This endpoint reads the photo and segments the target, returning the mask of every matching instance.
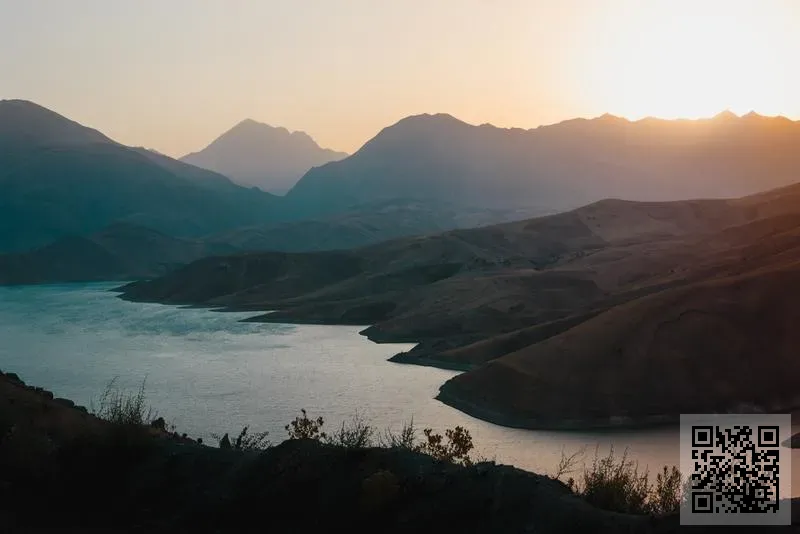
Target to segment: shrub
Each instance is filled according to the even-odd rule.
[[[417,431],[412,418],[409,422],[404,424],[399,433],[395,433],[390,429],[386,429],[380,441],[382,446],[392,448],[400,448],[410,450],[414,450],[418,447],[417,442]]]
[[[322,439],[331,444],[352,448],[363,448],[372,446],[375,430],[361,415],[357,414],[348,422],[343,422],[340,429],[335,432],[332,436]]]
[[[665,468],[656,476],[655,486],[650,483],[648,471],[640,472],[637,464],[627,458],[627,449],[620,459],[615,458],[613,446],[607,457],[599,458],[597,452],[590,468],[584,467],[582,483],[578,483],[571,476],[565,483],[575,493],[581,496],[593,505],[603,509],[632,514],[650,514],[660,516],[671,514],[679,511],[683,490],[682,477],[677,467]],[[578,458],[583,455],[583,448],[570,456],[566,456],[563,451],[556,473],[552,478],[560,480],[565,474],[572,472]]]
[[[90,406],[92,412],[99,418],[115,424],[139,426],[150,424],[154,417],[154,413],[151,407],[146,404],[145,386],[146,378],[142,383],[137,392],[133,393],[121,391],[117,385],[117,377],[114,377],[107,385],[97,402],[92,399]]]
[[[681,473],[677,467],[673,466],[669,469],[664,465],[662,472],[657,474],[656,483],[650,498],[649,507],[649,512],[654,515],[661,516],[678,512],[681,505],[683,494],[688,494],[682,480]]]
[[[289,439],[302,439],[325,440],[328,436],[321,430],[324,423],[323,418],[311,419],[309,418],[305,409],[301,409],[302,416],[297,417],[284,428],[289,435]]]
[[[560,460],[555,473],[550,478],[561,481],[562,477],[575,471],[575,466],[580,458],[582,458],[585,452],[585,447],[580,449],[571,455],[567,456],[562,447]],[[566,482],[567,486],[574,491],[576,490],[576,483],[574,477],[569,477]]]
[[[429,455],[437,460],[450,462],[467,466],[473,465],[473,461],[470,457],[469,453],[474,447],[469,431],[460,426],[457,426],[453,429],[447,429],[445,432],[446,442],[443,438],[441,434],[435,433],[429,428],[424,429],[423,432],[425,439],[417,448],[418,451]]]
[[[211,436],[219,441],[219,447],[223,449],[231,449],[245,451],[262,451],[269,448],[273,445],[267,438],[269,431],[258,432],[260,433],[249,434],[249,427],[245,425],[237,437],[232,443],[227,433],[221,437],[215,433]]]
[[[650,493],[650,487],[647,471],[640,473],[637,464],[627,458],[627,448],[621,459],[617,462],[612,448],[607,457],[599,458],[596,453],[591,469],[584,470],[583,485],[581,493],[588,502],[598,507],[619,512],[639,514],[647,513],[646,501]]]

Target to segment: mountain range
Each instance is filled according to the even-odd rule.
[[[241,122],[223,134],[202,150],[182,157],[180,161],[223,174],[241,185],[254,186],[271,193],[285,194],[310,168],[345,158],[348,154],[322,148],[307,134],[299,131],[291,132],[282,127],[274,127],[248,119]]]
[[[499,128],[489,125],[473,126],[445,114],[410,116],[381,131],[352,156],[310,170],[286,196],[301,210],[336,211],[346,206],[399,196],[430,200],[435,199],[486,207],[533,206],[558,210],[569,209],[605,198],[621,198],[631,200],[675,200],[693,198],[730,198],[795,183],[800,167],[800,124],[781,117],[766,117],[750,113],[740,118],[728,112],[703,120],[664,120],[648,118],[637,121],[606,115],[593,119],[576,119],[528,130]]]
[[[277,235],[290,223],[315,222],[293,227],[292,251],[363,245],[384,239],[464,227],[469,220],[481,225],[505,221],[513,214],[528,216],[569,209],[607,197],[646,200],[734,197],[795,182],[800,164],[800,124],[784,118],[724,113],[710,119],[692,121],[645,119],[634,122],[608,115],[592,119],[578,119],[530,130],[497,128],[490,125],[473,126],[443,114],[408,117],[383,130],[351,156],[310,169],[283,198],[236,184],[229,177],[176,160],[152,150],[123,146],[102,134],[30,102],[15,100],[0,103],[0,252],[22,252],[49,245],[61,237],[88,236],[118,222],[135,224],[176,237],[192,239],[241,230]],[[298,160],[284,141],[315,150],[313,141],[304,134],[244,121],[200,154],[246,154],[242,162],[289,167]],[[333,232],[325,245],[297,228],[348,220],[344,227],[353,228],[353,213],[363,214],[369,238],[353,238],[349,230],[340,241]],[[404,203],[414,209],[386,210],[387,205]],[[267,138],[275,137],[274,152],[263,148]],[[423,215],[411,224],[406,216],[414,210]],[[259,146],[260,163],[247,150]]]

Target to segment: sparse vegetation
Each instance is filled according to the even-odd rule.
[[[364,417],[359,414],[355,414],[350,421],[343,422],[340,428],[331,436],[327,437],[326,441],[329,443],[351,448],[363,448],[372,446],[374,441],[375,432],[375,428],[368,424]]]
[[[410,450],[414,450],[417,445],[417,432],[413,419],[403,425],[399,433],[395,433],[390,429],[386,429],[380,441],[382,446],[390,448],[400,448]]]
[[[629,459],[627,449],[619,459],[612,448],[607,456],[600,458],[597,452],[590,466],[584,466],[582,475],[577,481],[572,475],[564,481],[571,490],[599,508],[626,513],[638,514],[667,515],[678,511],[685,488],[679,470],[674,466],[657,473],[654,484],[650,483],[648,470],[640,471],[638,464]],[[421,441],[412,418],[397,433],[387,428],[381,437],[361,414],[357,414],[330,435],[323,431],[325,420],[320,416],[311,419],[305,409],[301,409],[301,414],[285,426],[289,439],[309,439],[347,448],[365,448],[375,446],[406,449],[428,455],[435,459],[469,467],[480,461],[472,456],[474,445],[470,431],[460,426],[445,430],[444,436],[430,428],[423,429]],[[100,418],[113,423],[130,426],[148,425],[164,430],[166,425],[162,418],[153,419],[153,411],[146,401],[144,380],[137,391],[130,393],[119,389],[116,378],[111,380],[96,404],[92,401],[92,411]],[[232,441],[227,433],[222,436],[212,434],[221,448],[245,451],[261,451],[272,446],[267,432],[250,433],[246,425]],[[552,478],[560,480],[574,472],[577,464],[586,452],[584,448],[570,455],[563,453]]]
[[[423,429],[424,439],[417,443],[413,420],[403,426],[398,435],[387,429],[381,439],[375,440],[376,431],[359,413],[347,422],[343,422],[341,428],[330,436],[322,431],[325,420],[321,417],[311,419],[303,408],[300,415],[284,427],[289,435],[289,439],[311,439],[349,448],[362,448],[378,445],[388,447],[399,447],[426,454],[440,461],[446,461],[466,466],[474,465],[474,459],[469,455],[474,447],[471,435],[468,430],[460,426],[445,430],[444,437],[430,428]]]
[[[267,449],[273,445],[268,438],[269,431],[265,431],[251,434],[249,432],[249,427],[245,426],[240,432],[236,439],[231,441],[227,433],[220,437],[217,433],[211,436],[217,440],[219,448],[246,451],[262,451]]]
[[[576,464],[579,458],[582,458],[585,453],[585,448],[582,448],[570,455],[566,455],[562,446],[560,461],[552,478],[560,480],[566,475],[574,472]],[[574,478],[570,477],[566,482],[568,486],[573,487],[575,483]]]
[[[657,474],[655,485],[651,492],[651,497],[648,510],[651,514],[660,516],[676,512],[680,509],[684,487],[680,471],[675,465],[668,469],[666,465],[661,472]]]
[[[92,399],[90,406],[91,412],[99,418],[118,425],[137,426],[149,425],[153,421],[155,414],[151,406],[147,405],[145,391],[146,380],[144,378],[137,392],[129,392],[121,390],[117,384],[118,377],[114,377],[107,385],[104,391],[96,402]]]
[[[649,480],[649,473],[646,469],[640,472],[638,464],[629,459],[626,449],[621,458],[616,458],[612,447],[608,455],[600,458],[597,451],[590,467],[584,466],[582,479],[580,483],[570,476],[565,482],[570,489],[596,507],[618,512],[634,514],[650,514],[660,516],[676,513],[680,507],[683,487],[681,474],[677,467],[665,467],[657,474],[654,486]],[[562,449],[562,456],[556,471],[552,478],[562,480],[564,475],[573,472],[576,464],[583,455],[583,449],[567,457]]]

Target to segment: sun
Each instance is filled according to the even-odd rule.
[[[583,65],[585,75],[584,86],[595,106],[607,111],[633,119],[649,116],[668,118],[694,118],[711,116],[726,108],[739,114],[754,110],[764,114],[778,114],[795,105],[795,100],[787,89],[797,83],[795,67],[796,43],[786,42],[789,13],[781,12],[774,2],[745,3],[734,0],[717,1],[713,0],[660,2],[649,0],[630,4],[598,21],[595,45]],[[765,9],[769,5],[776,9]]]

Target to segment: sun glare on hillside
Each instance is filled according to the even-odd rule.
[[[726,108],[740,114],[753,110],[766,115],[786,114],[797,110],[796,97],[789,89],[798,79],[798,70],[786,68],[793,63],[800,48],[799,33],[791,29],[797,25],[800,6],[785,2],[761,2],[757,3],[725,0],[705,0],[701,2],[686,2],[680,0],[667,2],[637,2],[599,11],[596,23],[595,47],[582,58],[581,71],[587,89],[598,107],[632,119],[653,116],[665,118],[692,118],[709,117]]]

